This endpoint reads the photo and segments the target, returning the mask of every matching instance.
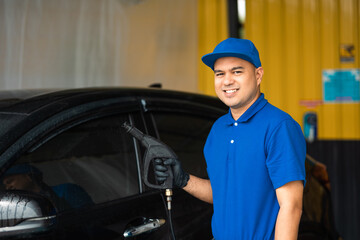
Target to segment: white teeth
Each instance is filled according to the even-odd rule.
[[[237,91],[238,90],[227,90],[224,92],[229,93],[233,93]]]

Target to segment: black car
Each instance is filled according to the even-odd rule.
[[[0,237],[14,239],[170,239],[212,239],[211,226],[212,206],[193,197],[180,189],[174,189],[172,200],[172,210],[168,211],[164,191],[151,188],[144,184],[144,166],[143,157],[146,149],[121,126],[126,122],[167,144],[178,156],[184,168],[190,173],[207,179],[206,166],[202,151],[207,136],[214,121],[229,110],[217,98],[203,95],[157,89],[115,88],[92,88],[55,91],[11,91],[0,92],[0,175],[1,179],[0,200]],[[318,220],[304,211],[305,218],[300,227],[301,233],[307,239],[331,239],[329,226],[324,224],[323,219]],[[148,178],[149,182],[156,183],[150,166]],[[15,184],[26,186],[21,189]]]

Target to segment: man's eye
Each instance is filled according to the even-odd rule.
[[[215,76],[218,77],[224,75],[223,73],[216,73]]]
[[[241,74],[243,72],[241,71],[234,71],[234,74]]]

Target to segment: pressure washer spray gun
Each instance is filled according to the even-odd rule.
[[[173,182],[173,174],[172,170],[170,166],[166,167],[168,168],[166,172],[169,176],[164,182],[158,185],[150,183],[148,179],[148,175],[150,164],[153,160],[158,159],[162,159],[177,158],[176,154],[167,145],[156,139],[152,137],[141,132],[141,131],[125,122],[121,125],[126,129],[127,132],[140,141],[142,145],[147,149],[144,156],[144,172],[143,176],[145,184],[151,188],[160,189],[165,189],[165,194],[167,198],[167,205],[169,212],[171,209],[172,194]]]

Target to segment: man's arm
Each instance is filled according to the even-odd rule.
[[[303,181],[293,181],[288,183],[277,189],[276,188],[276,193],[280,208],[277,219],[275,229],[275,240],[280,240],[284,239],[288,240],[292,239],[296,240],[298,236],[298,229],[301,216],[302,212],[303,188]]]
[[[193,175],[190,175],[189,181],[188,181],[186,186],[183,189],[188,192],[188,193],[201,200],[212,204],[213,203],[212,192],[212,188],[210,182],[210,180],[206,179],[199,178]]]

